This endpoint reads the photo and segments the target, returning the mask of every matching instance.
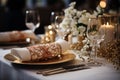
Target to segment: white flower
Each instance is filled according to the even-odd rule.
[[[77,11],[76,15],[78,16],[76,17],[80,17],[82,14],[82,12],[81,11]]]
[[[80,35],[83,35],[86,29],[84,26],[80,26],[79,28],[78,26],[78,29],[80,33]]]
[[[88,10],[83,10],[82,13],[86,13],[87,11]]]
[[[68,5],[70,6],[75,6],[76,4],[76,2],[73,2]]]
[[[88,40],[86,40],[86,39],[82,41],[84,45],[85,44],[86,44]]]
[[[96,9],[98,13],[101,13],[101,7],[98,5]]]
[[[93,11],[93,13],[96,17],[98,14],[98,12],[97,11]]]
[[[65,33],[67,30],[71,30],[72,34],[74,35],[81,34],[79,35],[83,36],[87,33],[85,33],[88,23],[89,18],[96,18],[99,13],[101,13],[101,9],[100,6],[97,7],[95,11],[94,10],[92,14],[90,13],[86,10],[78,11],[78,10],[74,8],[76,3],[77,2],[72,2],[69,6],[69,7],[64,10],[65,16],[64,14],[64,18],[62,22],[61,24],[60,22],[60,26],[61,30],[63,30]],[[91,45],[89,40],[87,39],[89,38],[86,38],[82,41],[84,45],[82,49],[81,50],[82,53],[86,53],[87,51],[85,50],[89,47],[88,44],[90,44]]]
[[[81,34],[83,34],[83,32],[84,32],[86,27],[84,28],[82,27],[86,25],[87,27],[88,23],[88,19],[91,18],[95,18],[101,11],[101,9],[99,5],[96,9],[97,10],[92,13],[94,14],[89,14],[91,13],[87,12],[87,10],[79,11],[74,8],[76,3],[77,2],[72,2],[69,6],[69,7],[64,10],[65,16],[64,14],[64,18],[61,24],[60,25],[61,28],[64,28],[62,29],[66,31],[66,29],[71,29],[72,34],[73,33],[77,33],[75,32],[79,33],[78,32]],[[81,26],[80,24],[79,26],[80,23],[85,24]]]
[[[79,17],[78,23],[80,23],[87,24],[88,20],[89,19],[86,19],[83,15],[80,19]]]

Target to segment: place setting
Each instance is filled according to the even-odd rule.
[[[66,72],[68,72],[80,70],[89,69],[89,68],[85,63],[80,61],[79,59],[77,62],[76,57],[76,55],[69,51],[65,51],[69,48],[69,43],[68,45],[67,41],[61,39],[53,43],[43,44],[32,45],[32,46],[21,48],[13,48],[11,49],[11,53],[9,53],[4,56],[4,59],[11,63],[14,67],[24,69],[37,70],[36,73],[37,74],[41,74],[45,76],[61,73]],[[29,65],[29,69],[28,67]],[[37,52],[38,51],[40,52]]]
[[[38,61],[22,61],[17,58],[17,57],[10,54],[5,55],[4,58],[10,62],[14,64],[28,65],[49,65],[56,64],[63,63],[71,61],[75,59],[75,55],[73,54],[67,53],[69,54],[63,54],[59,57],[56,57],[51,59]]]
[[[0,47],[5,49],[6,47],[6,49],[10,47],[23,47],[33,45],[37,43],[39,43],[39,38],[34,32],[36,29],[37,28],[40,26],[40,18],[38,14],[35,10],[26,10],[26,12],[25,23],[29,30],[17,30],[2,32],[0,32],[0,37],[3,37],[1,38],[0,39]]]
[[[0,39],[0,48],[7,49],[18,47],[23,47],[28,46],[33,44],[33,42],[37,41],[37,36],[29,30],[19,31],[15,30],[17,31],[14,31],[2,32],[0,33],[0,37],[3,37],[1,38]]]
[[[114,50],[110,48],[108,49],[106,48],[107,44],[111,45],[110,41],[114,40],[118,40],[117,39],[114,34],[118,32],[113,30],[115,30],[114,26],[117,22],[116,21],[112,23],[110,19],[110,18],[114,16],[103,15],[99,15],[99,10],[95,13],[91,14],[85,10],[81,11],[76,11],[78,10],[74,9],[76,3],[74,2],[69,5],[69,7],[65,9],[64,14],[63,16],[63,14],[57,15],[59,14],[52,15],[52,18],[54,18],[54,20],[51,25],[46,26],[45,28],[45,32],[43,36],[40,36],[40,40],[34,33],[35,29],[39,27],[40,25],[40,16],[33,10],[26,10],[26,21],[25,19],[26,26],[31,30],[23,31],[17,31],[1,33],[0,35],[4,36],[3,42],[8,42],[11,44],[17,41],[18,45],[20,42],[18,41],[24,40],[29,45],[27,46],[15,48],[11,48],[9,53],[4,56],[4,59],[11,63],[16,65],[35,66],[51,66],[62,65],[55,68],[54,67],[50,69],[41,70],[36,72],[37,74],[41,74],[45,76],[59,73],[68,72],[79,70],[90,69],[93,67],[100,67],[104,65],[106,63],[104,63],[99,59],[103,57],[104,52],[102,52],[103,48],[107,51]],[[112,62],[116,64],[115,66],[119,67],[118,59],[116,56],[117,60]],[[110,54],[105,58],[114,60],[115,55],[113,58],[108,57]],[[79,63],[75,64],[77,62],[74,62],[78,59]],[[72,12],[68,14],[69,11],[74,11],[76,12]],[[73,64],[66,64],[70,62]],[[96,8],[101,9],[99,6]],[[1,39],[0,39],[1,42],[3,40]],[[116,51],[116,55],[118,55],[117,53]],[[116,16],[113,17],[116,18]],[[75,14],[77,15],[72,15]],[[78,16],[81,15],[80,17]],[[113,53],[112,56],[114,55]]]
[[[54,0],[56,1],[48,0],[1,0],[0,3],[0,80],[119,80],[120,78],[120,23],[119,4],[120,0],[91,0],[93,1],[87,0]]]

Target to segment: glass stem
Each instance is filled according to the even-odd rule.
[[[95,59],[97,59],[97,47],[95,43]]]
[[[35,28],[33,28],[32,30],[33,34],[35,32]]]
[[[93,59],[95,59],[96,61],[97,57],[97,44],[95,40],[94,39],[93,46]]]

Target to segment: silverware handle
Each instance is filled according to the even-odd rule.
[[[48,73],[60,70],[63,70],[63,68],[57,68],[55,69],[48,70],[42,71],[38,71],[37,74]]]
[[[61,69],[61,70],[56,71],[58,70],[50,72],[42,72],[43,75],[46,76],[54,74],[63,73],[61,72],[66,72],[66,70],[65,69]]]
[[[45,76],[56,74],[66,72],[74,71],[78,70],[89,69],[89,67],[85,66],[83,67],[78,67],[69,69],[65,69],[61,68],[60,70],[57,70],[49,72],[45,71],[47,72],[43,72],[41,73]]]
[[[42,71],[47,73],[52,72],[60,70],[63,70],[63,68],[55,68],[57,69],[53,69],[44,71]]]

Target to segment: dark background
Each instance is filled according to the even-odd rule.
[[[37,29],[36,29],[35,33],[38,34],[43,34],[44,32],[44,28],[46,25],[50,25],[51,23],[50,18],[52,10],[53,11],[62,11],[67,7],[70,2],[76,1],[77,5],[76,3],[76,9],[80,10],[84,10],[85,9],[91,12],[91,11],[95,10],[96,6],[99,4],[100,0],[0,0],[0,32],[16,30],[24,30],[28,29],[25,24],[25,10],[28,9],[34,9],[38,11],[40,15],[41,22],[40,23],[40,27]],[[107,0],[107,5],[105,9],[106,14],[108,12],[110,11],[108,10],[112,10],[118,13],[119,13],[120,8],[119,4],[120,6],[120,0]]]

